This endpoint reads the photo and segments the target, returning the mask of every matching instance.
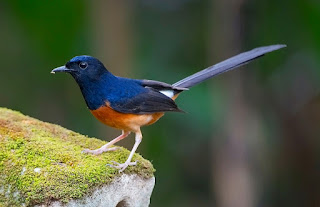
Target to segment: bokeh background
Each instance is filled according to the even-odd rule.
[[[218,76],[182,94],[176,102],[187,114],[168,113],[156,124],[142,129],[144,140],[137,151],[152,162],[156,169],[156,184],[150,206],[178,206],[191,207],[196,206],[241,207],[320,206],[320,69],[320,4],[318,0],[173,0],[141,0],[131,1],[127,0],[65,1],[17,0],[9,1],[1,0],[0,5],[0,106],[18,110],[28,115],[63,126],[86,135],[109,141],[121,132],[105,126],[93,118],[87,109],[77,85],[70,75],[50,74],[51,69],[64,64],[73,56],[85,54],[97,57],[105,63],[106,67],[116,75],[142,79],[153,79],[173,83],[197,71],[238,53],[260,46],[280,43],[289,45],[286,49],[274,52],[240,69]],[[131,149],[135,139],[131,136],[119,144]]]

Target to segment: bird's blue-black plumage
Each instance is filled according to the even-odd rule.
[[[164,95],[154,88],[157,84],[161,89],[161,82],[151,82],[151,84],[147,81],[117,77],[110,73],[103,65],[100,61],[95,58],[87,56],[77,56],[69,61],[66,65],[67,68],[71,68],[74,70],[71,74],[77,82],[81,90],[85,100],[90,110],[95,110],[107,104],[113,109],[119,112],[126,113],[141,114],[145,114],[163,111],[180,111],[174,101],[170,98]],[[88,68],[82,69],[78,65],[84,61],[88,64]],[[164,88],[171,86],[168,84],[162,83]]]

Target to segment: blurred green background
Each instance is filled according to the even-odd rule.
[[[238,53],[260,46],[282,43],[287,44],[289,48],[274,52],[240,69],[216,77],[182,94],[176,102],[187,114],[168,113],[156,124],[142,129],[144,140],[137,151],[152,162],[156,169],[156,184],[151,201],[151,206],[190,206],[247,207],[320,206],[320,94],[320,4],[318,0],[258,0],[169,0],[67,1],[16,0],[10,1],[1,0],[0,5],[0,85],[1,91],[0,106],[17,110],[42,120],[58,124],[83,134],[109,141],[121,132],[102,125],[88,111],[75,81],[69,76],[60,74],[54,75],[50,74],[51,69],[64,64],[73,56],[85,54],[94,56],[103,61],[108,69],[116,75],[142,79],[153,79],[173,83],[191,74]],[[135,139],[131,136],[119,144],[131,149]]]

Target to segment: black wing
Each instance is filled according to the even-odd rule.
[[[146,91],[128,99],[127,100],[116,103],[110,103],[112,108],[117,111],[122,113],[139,114],[150,114],[158,112],[166,112],[170,111],[179,112],[183,112],[183,111],[179,109],[175,102],[170,98],[155,90],[151,88],[150,88],[146,90]]]

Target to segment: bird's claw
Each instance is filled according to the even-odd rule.
[[[114,147],[110,148],[104,148],[106,149],[102,148],[104,149],[100,148],[95,150],[85,149],[80,153],[88,154],[91,154],[98,155],[104,152],[113,151],[115,151],[119,149],[119,147]]]
[[[87,149],[85,149],[80,152],[83,154],[87,154],[92,153],[93,150]]]
[[[117,163],[119,162],[111,161],[113,164],[107,164],[107,166],[112,167],[118,169],[119,169],[119,173],[123,172],[128,166],[135,166],[137,163],[137,161],[133,162]]]

